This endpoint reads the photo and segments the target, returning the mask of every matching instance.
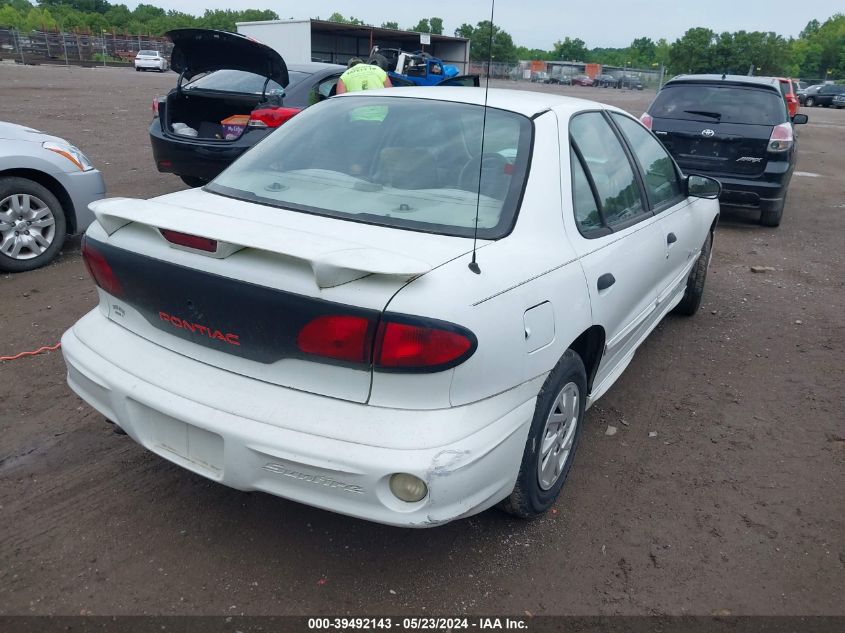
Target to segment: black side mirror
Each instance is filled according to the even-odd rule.
[[[692,174],[686,177],[686,183],[687,195],[689,196],[707,199],[718,199],[721,193],[722,187],[718,180],[709,177],[696,174]]]
[[[799,113],[792,117],[792,121],[793,125],[802,124],[808,123],[808,115]]]

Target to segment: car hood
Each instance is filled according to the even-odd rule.
[[[184,75],[185,79],[207,72],[223,69],[240,70],[268,77],[285,88],[289,82],[288,71],[284,59],[273,49],[241,34],[209,29],[184,28],[171,30],[164,34],[174,43],[170,64],[173,71]]]
[[[67,141],[61,138],[46,134],[38,130],[21,125],[5,122],[0,122],[0,139],[9,140],[17,140],[35,142],[53,141],[67,144]]]

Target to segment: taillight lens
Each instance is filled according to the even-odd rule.
[[[255,128],[275,128],[280,126],[301,111],[301,108],[275,107],[269,108],[261,108],[252,111],[247,126]]]
[[[792,125],[789,123],[784,123],[774,127],[769,140],[768,149],[773,152],[780,152],[788,150],[793,146],[794,141]]]
[[[113,270],[101,252],[90,244],[89,239],[83,238],[81,251],[82,249],[83,260],[89,273],[92,277],[96,284],[106,292],[114,296],[120,297],[123,293],[122,287],[118,279]]]
[[[401,372],[424,372],[441,371],[459,364],[471,356],[476,346],[476,339],[471,332],[459,326],[428,319],[384,316],[376,329],[374,321],[365,317],[350,315],[323,315],[310,320],[300,331],[297,337],[297,346],[302,353],[333,359],[374,366],[377,370]]]
[[[152,101],[151,107],[152,111],[152,116],[156,119],[159,115],[159,98],[154,98]]]
[[[650,130],[652,130],[653,122],[653,118],[647,113],[643,113],[640,118],[641,123]]]
[[[426,369],[448,366],[465,355],[473,348],[473,341],[463,333],[434,327],[386,321],[380,324],[377,336],[376,356],[375,363],[376,368],[395,369]]]
[[[369,364],[372,342],[371,333],[372,329],[370,320],[364,317],[345,315],[324,315],[316,318],[307,323],[300,331],[297,337],[297,345],[303,353],[351,362]]]
[[[219,244],[216,240],[166,229],[159,229],[160,233],[167,241],[176,245],[211,253],[216,253]]]

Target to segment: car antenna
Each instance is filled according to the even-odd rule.
[[[480,207],[481,183],[483,168],[484,142],[485,137],[486,125],[487,104],[488,98],[490,73],[492,68],[492,50],[494,35],[494,20],[495,0],[491,0],[490,32],[488,58],[487,76],[485,82],[485,90],[484,99],[481,144],[479,158],[479,177],[477,193],[476,210],[474,229],[472,259],[468,266],[469,269],[476,274],[480,274],[481,270],[476,260],[477,250],[477,242]]]

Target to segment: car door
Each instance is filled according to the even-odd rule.
[[[621,372],[635,348],[656,322],[655,307],[665,259],[664,237],[658,219],[649,211],[639,177],[619,136],[601,111],[579,113],[570,120],[568,139],[563,139],[561,146],[570,150],[569,163],[571,167],[572,209],[578,234],[572,237],[573,246],[578,256],[588,285],[594,322],[605,329],[606,349],[595,379],[597,387],[616,370]]]
[[[649,206],[658,219],[665,254],[656,305],[659,313],[665,312],[664,308],[679,291],[683,291],[688,274],[702,245],[698,241],[703,232],[700,226],[700,219],[704,215],[699,212],[697,201],[686,197],[684,193],[684,184],[674,161],[657,139],[636,120],[620,113],[612,113],[611,118],[618,127],[626,140],[640,172]]]

